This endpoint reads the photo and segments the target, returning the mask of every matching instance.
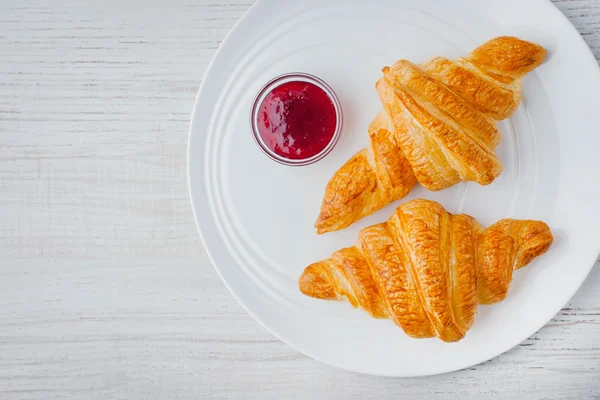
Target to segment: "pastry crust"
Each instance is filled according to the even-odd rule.
[[[369,128],[370,147],[362,150],[357,153],[341,167],[327,185],[319,218],[316,224],[319,233],[339,230],[387,205],[391,202],[405,197],[415,184],[416,179],[407,160],[399,149],[387,116],[382,111],[371,124]]]
[[[541,46],[512,37],[498,37],[487,42],[473,51],[469,56],[453,61],[438,57],[418,65],[403,59],[383,69],[383,75],[375,86],[385,110],[375,118],[369,127],[370,147],[358,152],[336,172],[327,185],[319,216],[315,224],[318,234],[343,229],[359,219],[408,194],[417,181],[426,188],[433,191],[441,190],[462,181],[475,181],[482,185],[490,184],[502,171],[502,165],[494,150],[501,138],[495,123],[512,115],[520,105],[522,80],[526,74],[538,66],[544,59],[546,52]]]
[[[504,219],[484,230],[471,216],[449,214],[440,204],[428,200],[418,199],[402,204],[387,222],[365,228],[359,232],[359,242],[356,246],[338,251],[330,258],[308,266],[299,279],[299,289],[306,295],[320,299],[347,300],[355,307],[360,307],[376,318],[390,318],[410,336],[419,338],[436,336],[447,343],[461,340],[473,324],[478,304],[490,304],[503,300],[507,295],[514,270],[521,268],[548,250],[554,239],[549,227],[542,221]]]

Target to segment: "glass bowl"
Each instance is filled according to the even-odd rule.
[[[250,123],[253,136],[260,149],[270,158],[278,163],[290,166],[304,166],[312,164],[322,159],[330,153],[337,143],[341,133],[342,121],[342,109],[339,101],[335,93],[330,86],[320,79],[315,76],[305,73],[289,73],[274,78],[262,87],[255,99],[252,108],[250,118]],[[336,124],[334,133],[328,144],[318,153],[308,158],[300,159],[292,159],[284,157],[274,152],[264,141],[258,129],[258,115],[260,107],[264,99],[272,90],[281,85],[292,81],[297,82],[307,82],[312,84],[323,90],[332,102],[335,110],[336,120]]]

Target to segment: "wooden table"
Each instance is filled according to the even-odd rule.
[[[600,399],[600,268],[596,268],[574,298],[549,324],[518,347],[482,365],[451,374],[419,379],[390,379],[359,375],[337,370],[307,358],[271,336],[242,309],[220,281],[207,256],[195,228],[187,193],[185,159],[188,125],[196,91],[211,57],[230,28],[251,4],[225,0],[175,0],[145,3],[130,0],[97,2],[69,0],[35,1],[4,0],[0,5],[0,369],[0,399],[105,398],[147,398],[164,399],[240,397],[277,399],[289,396],[304,399],[431,398],[555,398]],[[555,1],[555,5],[570,18],[594,52],[600,58],[600,1],[592,0]]]

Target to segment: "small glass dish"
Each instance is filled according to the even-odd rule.
[[[270,158],[278,163],[290,166],[304,166],[312,164],[322,159],[330,153],[338,141],[341,133],[342,123],[342,109],[339,100],[332,88],[321,79],[306,73],[288,73],[274,78],[262,87],[255,99],[251,110],[250,119],[250,123],[253,136],[257,144],[264,153]],[[335,111],[336,123],[334,133],[326,146],[318,153],[308,158],[298,159],[287,158],[274,152],[265,142],[259,131],[258,122],[258,116],[260,108],[267,95],[276,88],[288,82],[308,82],[323,90],[332,102]]]

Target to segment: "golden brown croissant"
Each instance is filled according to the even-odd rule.
[[[546,52],[543,47],[512,37],[500,37],[491,40],[474,50],[468,57],[453,61],[438,57],[419,65],[403,60],[383,69],[383,75],[376,86],[384,111],[376,117],[369,127],[370,147],[360,151],[338,170],[327,185],[319,216],[315,224],[318,234],[343,229],[359,219],[407,195],[418,180],[426,189],[435,191],[443,189],[462,181],[475,181],[485,186],[490,183],[502,172],[502,165],[494,151],[501,137],[495,123],[512,115],[520,105],[522,80],[526,74],[543,62]]]
[[[419,338],[436,336],[445,342],[459,341],[473,325],[477,304],[491,304],[502,300],[506,297],[512,278],[512,273],[548,250],[554,239],[548,226],[541,221],[503,219],[484,230],[471,216],[448,214],[440,204],[419,198],[402,204],[388,221],[365,228],[359,234],[359,242],[356,246],[339,250],[330,258],[308,266],[299,279],[299,289],[306,295],[320,299],[341,300],[346,299],[355,307],[360,307],[376,318],[390,318],[410,336]]]

